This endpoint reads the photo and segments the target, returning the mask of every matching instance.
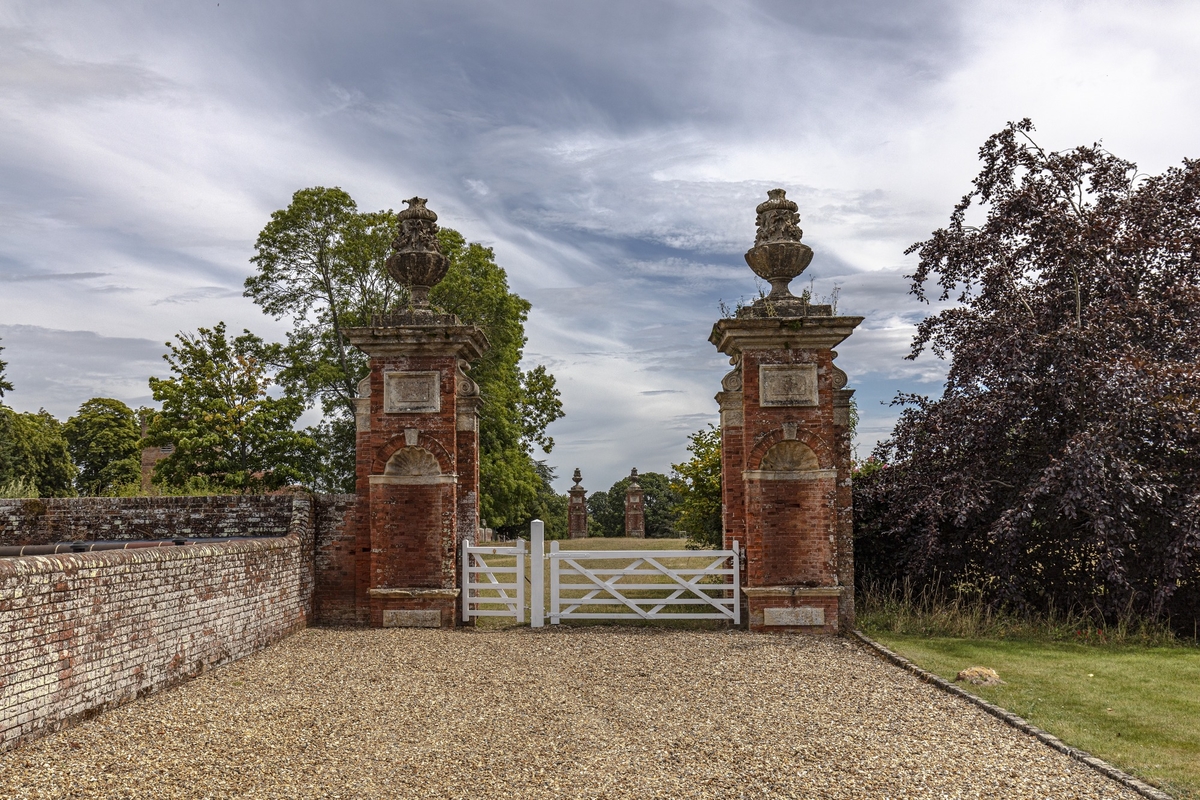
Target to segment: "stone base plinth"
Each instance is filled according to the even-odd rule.
[[[375,588],[368,590],[369,608],[369,626],[374,627],[409,627],[454,628],[458,620],[459,605],[458,600],[460,590],[455,588]]]
[[[793,632],[823,634],[837,634],[845,593],[849,591],[846,587],[820,587],[771,586],[767,587],[743,587],[749,630],[759,632]]]

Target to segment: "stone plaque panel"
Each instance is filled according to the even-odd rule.
[[[818,404],[817,364],[797,364],[795,365],[759,365],[759,384],[760,406],[814,406]]]
[[[384,372],[384,413],[436,413],[440,411],[440,373],[436,371],[421,371],[401,372]]]
[[[432,610],[383,610],[382,615],[382,627],[408,627],[441,628],[441,610],[434,609]]]
[[[763,610],[764,618],[764,626],[821,626],[825,625],[824,609],[820,607],[808,607],[803,606],[791,608],[767,608]]]

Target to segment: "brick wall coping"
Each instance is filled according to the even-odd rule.
[[[909,672],[921,680],[947,693],[962,698],[1003,722],[1132,790],[1142,796],[1154,800],[1173,800],[1172,796],[1128,774],[1106,762],[1084,751],[1066,744],[1056,737],[1003,708],[988,702],[952,683],[919,667],[856,629],[851,633],[854,637],[884,659]]]
[[[179,497],[0,499],[0,544],[15,546],[80,541],[173,538],[201,538],[235,536],[271,537],[296,533],[305,539],[317,500],[313,495],[301,493],[288,495],[222,495]]]
[[[96,552],[14,557],[0,559],[0,581],[22,577],[61,574],[71,576],[81,571],[130,564],[158,563],[282,549],[299,546],[301,540],[294,532],[282,537],[268,537],[170,547],[123,550],[108,550]]]
[[[748,597],[805,596],[821,597],[826,596],[845,596],[848,587],[840,586],[816,587],[782,586],[772,586],[744,587],[740,590]]]

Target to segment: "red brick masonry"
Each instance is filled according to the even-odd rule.
[[[246,656],[305,626],[311,598],[311,567],[300,535],[163,548],[0,559],[0,750],[193,676],[211,666]]]

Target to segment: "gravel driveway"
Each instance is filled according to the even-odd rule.
[[[1137,798],[1135,794],[841,639],[605,627],[572,629],[467,631],[310,629],[247,659],[0,756],[0,797],[139,798],[262,797],[401,798],[904,798]]]

